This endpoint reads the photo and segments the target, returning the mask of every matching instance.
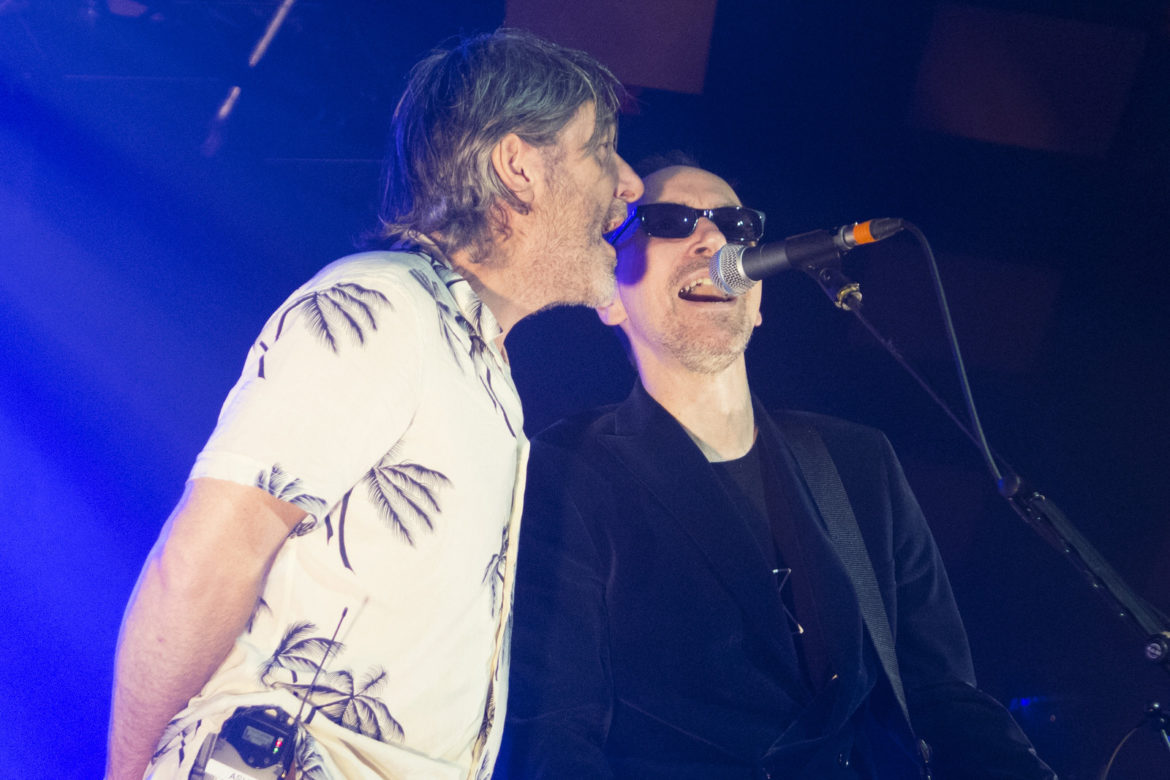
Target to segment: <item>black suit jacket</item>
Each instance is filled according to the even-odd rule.
[[[769,463],[767,478],[787,509],[781,541],[787,566],[802,568],[811,596],[811,622],[822,638],[832,680],[810,686],[796,659],[776,583],[758,543],[698,448],[678,423],[638,385],[625,403],[561,422],[533,441],[519,551],[506,748],[501,772],[506,778],[648,778],[853,777],[871,774],[885,778],[917,777],[909,736],[864,631],[852,586],[780,430],[757,404],[756,418]],[[967,642],[937,549],[889,444],[878,431],[815,415],[798,415],[818,428],[837,466],[862,531],[890,619],[915,729],[933,743],[946,777],[1051,777],[1005,710],[976,689]]]

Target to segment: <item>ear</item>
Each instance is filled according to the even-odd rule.
[[[514,133],[508,133],[492,148],[491,159],[494,170],[504,185],[526,204],[531,203],[535,181],[536,167],[539,156],[537,150]]]
[[[627,314],[619,294],[615,291],[614,297],[608,304],[596,308],[595,310],[603,324],[610,326],[618,326],[627,320]]]

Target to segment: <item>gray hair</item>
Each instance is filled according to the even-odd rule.
[[[601,147],[615,123],[623,88],[610,71],[588,54],[554,44],[521,30],[502,29],[469,39],[449,49],[435,51],[412,68],[406,89],[394,112],[380,218],[383,237],[398,236],[408,241],[425,235],[438,243],[445,253],[471,246],[473,258],[481,253],[492,241],[492,229],[506,230],[506,208],[527,214],[527,206],[501,181],[492,164],[491,151],[510,132],[539,148],[553,145],[559,132],[584,104],[592,102],[597,113],[589,147]]]

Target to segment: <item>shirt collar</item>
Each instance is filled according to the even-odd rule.
[[[503,331],[496,318],[464,277],[448,265],[436,254],[428,254],[432,268],[440,280],[450,293],[460,313],[487,344],[494,345]]]

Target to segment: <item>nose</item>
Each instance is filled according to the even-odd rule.
[[[727,240],[717,225],[707,217],[700,217],[695,227],[694,236],[697,248],[704,253],[709,252],[713,254],[727,244]]]
[[[644,190],[643,182],[628,163],[621,156],[617,154],[618,170],[618,178],[616,190],[617,197],[630,204],[642,197]]]

